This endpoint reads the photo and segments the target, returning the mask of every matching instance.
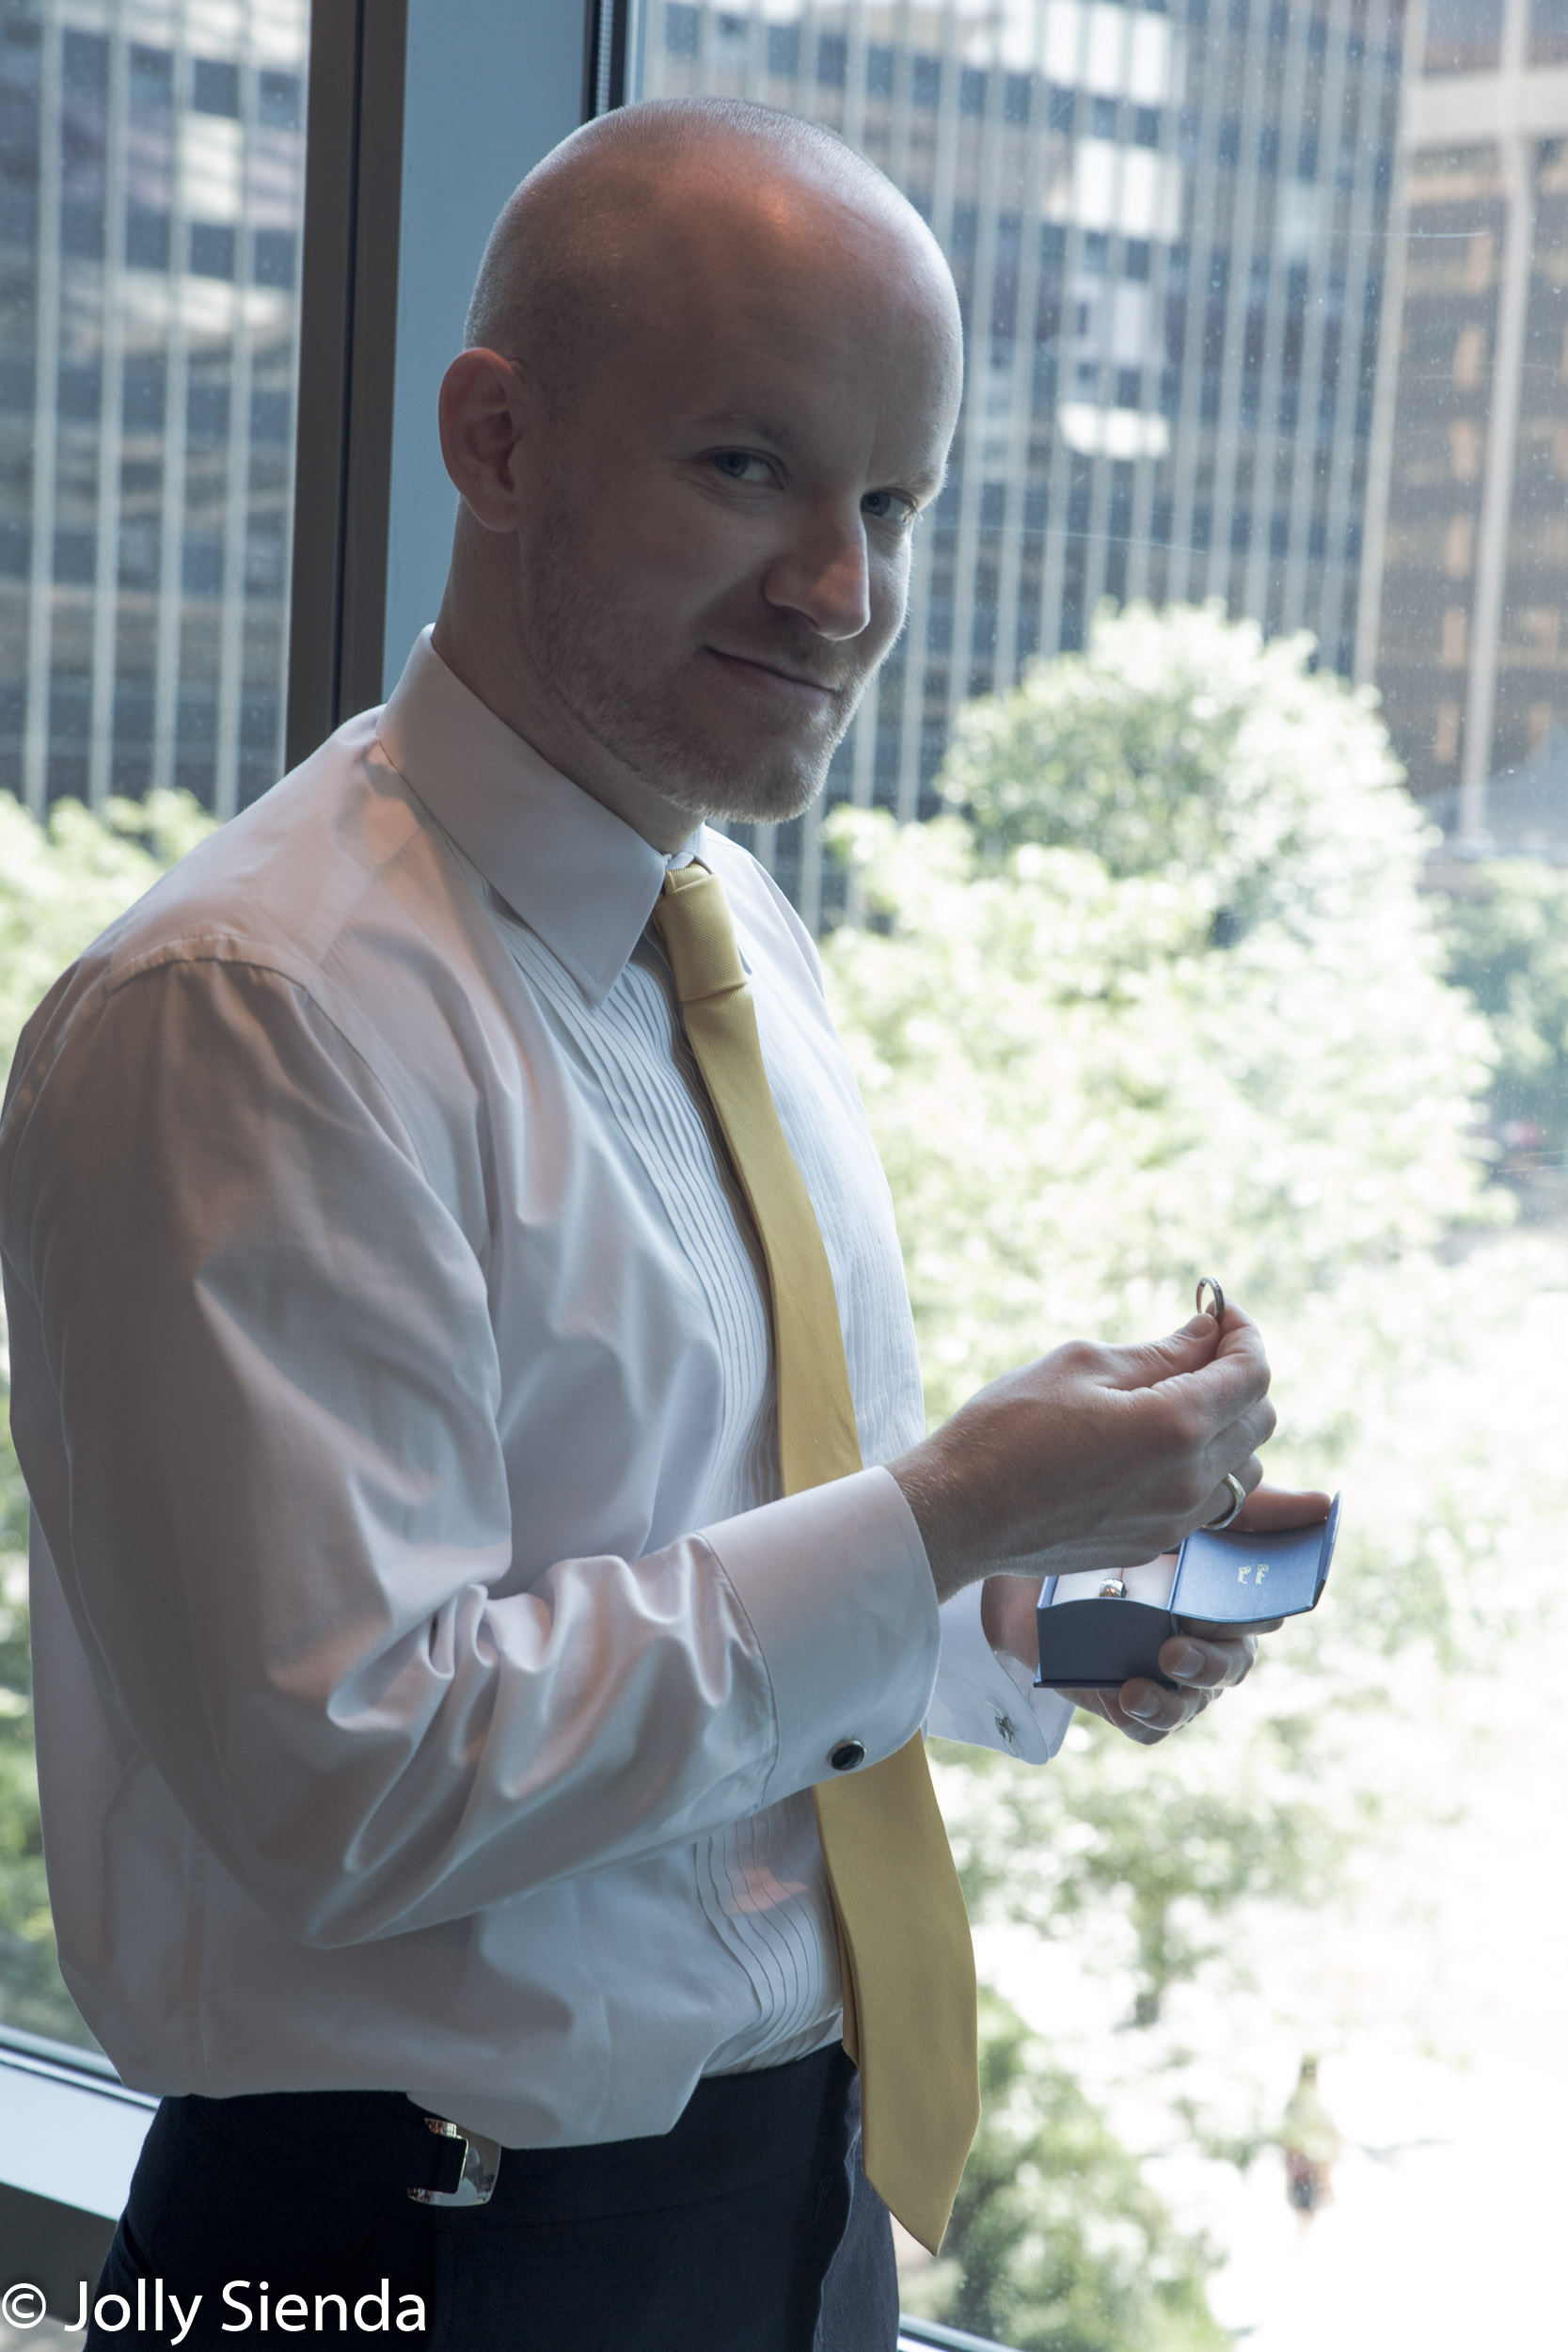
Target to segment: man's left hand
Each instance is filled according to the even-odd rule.
[[[1069,1690],[1065,1692],[1076,1705],[1105,1719],[1140,1744],[1154,1745],[1203,1711],[1218,1694],[1244,1679],[1256,1659],[1259,1636],[1278,1629],[1282,1619],[1239,1627],[1184,1619],[1158,1654],[1161,1674],[1180,1687],[1173,1690],[1146,1677],[1132,1677],[1117,1690]],[[990,1643],[1037,1671],[1035,1609],[1039,1579],[1014,1572],[986,1579],[981,1613]],[[1288,1491],[1259,1486],[1235,1521],[1237,1528],[1275,1529],[1318,1524],[1328,1515],[1329,1498],[1323,1493]]]
[[[1243,1633],[1235,1627],[1179,1619],[1180,1630],[1162,1646],[1158,1661],[1161,1673],[1180,1686],[1174,1691],[1145,1677],[1132,1677],[1117,1690],[1069,1690],[1064,1693],[1085,1710],[1098,1714],[1141,1744],[1155,1744],[1202,1712],[1219,1693],[1244,1679],[1256,1658],[1259,1635],[1277,1629],[1282,1620],[1249,1626]]]

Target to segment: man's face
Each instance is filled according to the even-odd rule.
[[[914,518],[939,487],[960,389],[950,296],[909,238],[826,204],[760,202],[752,208],[675,209],[656,246],[659,262],[636,278],[632,311],[567,399],[532,402],[538,428],[519,441],[513,476],[522,495],[521,618],[528,665],[565,715],[645,784],[691,815],[782,821],[810,803],[869,679],[903,625]]]

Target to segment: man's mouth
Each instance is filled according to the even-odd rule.
[[[842,689],[804,671],[761,658],[728,651],[710,644],[704,649],[738,681],[812,709],[819,709],[831,703]]]

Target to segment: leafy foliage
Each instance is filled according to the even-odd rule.
[[[1469,993],[1490,1021],[1498,1052],[1492,1094],[1493,1124],[1505,1131],[1513,1126],[1539,1131],[1543,1148],[1560,1163],[1568,1154],[1568,872],[1534,860],[1510,859],[1485,863],[1473,869],[1470,890],[1447,901],[1439,910],[1450,977]]]
[[[1169,1992],[1224,1956],[1226,1917],[1244,1902],[1311,1903],[1332,1895],[1343,1856],[1344,1830],[1328,1820],[1301,1772],[1304,1725],[1294,1717],[1246,1719],[1241,1724],[1203,1724],[1155,1768],[1106,1725],[1085,1716],[1053,1772],[1054,1833],[1041,1836],[1039,1788],[1005,1760],[941,1746],[942,1804],[972,1916],[984,1918],[1002,1909],[1046,1939],[1092,1935],[1122,1963],[1133,1990],[1127,2024],[1148,2026],[1160,2021]],[[1119,1920],[1120,1933],[1107,1939],[1108,1913]]]
[[[940,2262],[912,2296],[922,2312],[1028,2352],[1216,2352],[1230,2340],[1210,2315],[1203,2285],[1208,2249],[1180,2233],[1145,2182],[1137,2160],[1110,2130],[1069,2073],[1051,2061],[1017,2013],[992,1993],[982,1993],[980,2038],[983,2116]]]
[[[80,950],[157,880],[160,873],[211,829],[213,821],[188,793],[158,789],[141,803],[115,798],[94,812],[72,801],[57,802],[42,826],[9,795],[0,792],[0,1057],[8,1065],[21,1026],[54,980]]]
[[[1366,700],[1310,672],[1311,640],[1304,635],[1265,644],[1254,623],[1228,624],[1220,604],[1101,615],[1085,654],[1034,663],[1017,690],[974,703],[961,715],[942,777],[947,803],[966,812],[981,846],[999,856],[1026,843],[1089,850],[1114,880],[1157,876],[1182,897],[1195,924],[1222,945],[1254,923],[1271,919],[1309,937],[1398,897],[1426,831],[1401,787],[1402,774]]]
[[[1449,1651],[1498,1534],[1442,1486],[1442,1465],[1411,1459],[1401,1391],[1464,1339],[1467,1272],[1449,1263],[1454,1234],[1507,1219],[1508,1201],[1487,1187],[1476,1133],[1497,1045],[1468,997],[1448,981],[1445,940],[1418,878],[1428,840],[1370,701],[1310,671],[1306,640],[1273,643],[1211,611],[1101,618],[1085,654],[1036,665],[1018,689],[966,710],[943,778],[951,815],[902,832],[881,814],[841,809],[830,828],[873,921],[827,941],[824,963],[897,1204],[932,1417],[942,1418],[985,1380],[1071,1335],[1136,1338],[1187,1315],[1197,1274],[1213,1272],[1268,1329],[1287,1436],[1271,1469],[1323,1484],[1344,1461],[1376,1464],[1343,1541],[1330,1612],[1280,1636],[1249,1689],[1152,1756],[1082,1723],[1049,1772],[1035,1777],[950,1751],[940,1765],[942,1800],[973,1912],[1089,1951],[1144,2040],[1147,2074],[1166,2075],[1165,2128],[1215,2146],[1226,2135],[1202,2118],[1222,2049],[1183,2047],[1171,2015],[1206,1984],[1249,1993],[1246,1919],[1336,1900],[1400,1810],[1394,1793],[1359,1785],[1336,1753],[1387,1699],[1386,1660],[1402,1650]],[[1104,2205],[1057,2088],[1040,2088],[1034,2187],[991,2183],[1005,2260],[977,2220],[942,2314],[1012,2312],[1028,2265],[1027,2227],[1063,2245]],[[1145,2343],[1102,2283],[1097,2344]]]
[[[212,821],[188,794],[159,790],[141,803],[116,800],[95,813],[71,801],[57,803],[42,826],[9,796],[0,793],[0,1059],[8,1067],[20,1029],[34,1007],[74,956],[212,827]],[[45,1881],[35,1768],[25,1599],[26,1500],[6,1414],[0,1412],[0,2012],[14,2026],[72,2041],[88,2038],[57,1972]]]
[[[1487,1216],[1472,1134],[1493,1049],[1486,1029],[1444,977],[1442,946],[1416,882],[1424,827],[1397,784],[1376,715],[1335,682],[1307,674],[1304,644],[1261,646],[1253,629],[1201,612],[1101,620],[1086,655],[1037,666],[1020,689],[964,714],[948,782],[974,815],[899,831],[884,814],[839,810],[831,830],[879,926],[835,932],[825,958],[899,1211],[932,1413],[943,1417],[979,1384],[1061,1337],[1126,1335],[1180,1308],[1203,1270],[1322,1359],[1319,1339],[1372,1271],[1423,1259],[1457,1222]],[[1182,747],[1161,823],[1148,761],[1169,741]]]

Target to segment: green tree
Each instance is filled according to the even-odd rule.
[[[1358,1352],[1356,1394],[1412,1309],[1389,1267],[1418,1276],[1454,1224],[1486,1216],[1473,1132],[1494,1047],[1485,1025],[1444,977],[1444,947],[1416,881],[1426,840],[1370,705],[1307,669],[1305,641],[1263,645],[1251,627],[1183,611],[1101,620],[1085,654],[1035,666],[1021,688],[964,712],[944,782],[958,814],[900,832],[884,814],[840,810],[829,829],[875,922],[833,933],[824,955],[899,1212],[931,1410],[943,1416],[978,1384],[1057,1338],[1142,1330],[1189,1299],[1196,1274],[1211,1271],[1288,1340],[1279,1369],[1288,1375]],[[1334,1407],[1313,1399],[1312,1435]]]
[[[213,824],[189,795],[160,790],[140,803],[116,800],[94,813],[71,801],[57,803],[41,825],[8,795],[0,794],[0,1058],[8,1068],[22,1024],[70,961]],[[0,1411],[0,2015],[26,2029],[81,2042],[88,2037],[58,1975],[45,1883],[34,1756],[25,1595],[27,1505],[6,1411]],[[0,1356],[0,1406],[9,1392]]]
[[[1201,2242],[1179,2231],[1144,2179],[1138,2160],[1115,2136],[1068,2072],[1054,2063],[1014,2010],[990,1992],[982,1993],[980,2032],[983,2122],[964,2176],[941,2262],[911,2296],[922,2312],[1029,2352],[1217,2352],[1231,2340],[1210,2314],[1203,2282],[1213,2257]]]
[[[964,711],[942,780],[951,815],[901,831],[883,814],[842,809],[829,826],[871,920],[826,941],[827,977],[895,1192],[932,1417],[943,1417],[983,1381],[1072,1334],[1132,1338],[1186,1316],[1198,1273],[1212,1273],[1267,1326],[1287,1435],[1270,1468],[1324,1484],[1343,1460],[1397,1450],[1401,1387],[1454,1342],[1464,1273],[1444,1263],[1454,1231],[1507,1214],[1486,1185],[1475,1131],[1496,1049],[1488,1026],[1445,975],[1445,944],[1418,881],[1429,833],[1405,793],[1372,702],[1312,670],[1307,640],[1265,643],[1213,611],[1133,611],[1100,619],[1085,654],[1036,664],[1017,689]],[[1283,1636],[1252,1688],[1152,1756],[1082,1721],[1048,1773],[1029,1777],[950,1752],[939,1765],[942,1798],[973,1909],[1092,1949],[1194,2138],[1217,2051],[1180,2049],[1166,2024],[1177,1992],[1208,1982],[1247,1987],[1246,1917],[1336,1899],[1396,1797],[1334,1770],[1335,1744],[1385,1698],[1387,1653],[1416,1642],[1438,1648],[1491,1535],[1429,1486],[1351,1515],[1326,1613]],[[1066,2245],[1097,2206],[1069,2131],[1054,2148],[1046,2098],[1036,2172],[1055,2182],[1043,2235]],[[975,2251],[962,2253],[943,2315],[968,2312]],[[1023,2289],[1014,2245],[1003,2287],[983,2286],[988,2311]],[[1105,2343],[1147,2342],[1104,2306]]]
[[[1430,833],[1401,788],[1402,776],[1369,700],[1311,671],[1312,641],[1304,635],[1265,644],[1254,623],[1228,624],[1218,604],[1101,614],[1085,655],[1034,663],[1015,691],[972,703],[960,717],[941,783],[949,804],[964,810],[981,845],[997,854],[1028,843],[1089,850],[1114,878],[1157,877],[1181,893],[1222,946],[1253,923],[1271,919],[1309,937],[1378,911],[1411,914],[1403,886]]]
[[[1439,904],[1438,916],[1447,946],[1449,976],[1470,993],[1489,1020],[1498,1051],[1491,1095],[1493,1120],[1499,1128],[1514,1121],[1540,1130],[1547,1152],[1560,1163],[1568,1155],[1568,872],[1540,861],[1521,858],[1483,862],[1469,871],[1467,890]]]

